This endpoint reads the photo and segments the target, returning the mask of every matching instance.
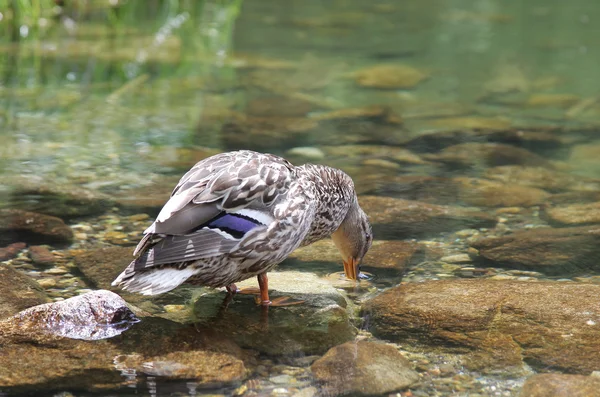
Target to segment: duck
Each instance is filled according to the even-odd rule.
[[[228,294],[235,294],[238,290],[235,283],[254,277],[258,278],[257,301],[262,305],[276,305],[269,298],[268,273],[298,248],[330,237],[341,254],[345,276],[353,281],[360,277],[360,265],[373,240],[372,228],[367,215],[360,207],[352,178],[341,170],[324,165],[306,164],[296,166],[278,155],[245,150],[217,154],[199,161],[181,178],[155,220],[145,231],[133,253],[134,259],[111,284],[127,291],[148,295],[162,294],[174,289],[184,283],[218,288],[225,287]]]

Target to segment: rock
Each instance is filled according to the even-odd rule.
[[[0,264],[0,319],[3,319],[29,307],[45,303],[47,302],[47,298],[42,288],[31,278],[8,265]]]
[[[469,228],[492,227],[496,224],[495,218],[483,212],[456,207],[435,205],[422,202],[375,196],[360,196],[359,201],[363,209],[370,217],[376,239],[396,239],[406,237],[413,237],[417,235],[439,235],[439,233]]]
[[[464,203],[475,206],[486,207],[528,207],[541,204],[551,195],[540,189],[512,184],[506,184],[494,181],[474,178],[459,177],[452,179],[452,183],[455,184],[458,191],[458,199]]]
[[[138,188],[121,191],[115,194],[116,205],[123,211],[130,214],[146,213],[155,218],[168,200],[172,191],[182,176],[170,176],[160,178],[154,183],[150,185]]]
[[[0,212],[0,242],[4,242],[8,243],[24,241],[28,243],[51,244],[63,244],[70,243],[73,237],[71,229],[59,218],[43,214],[15,209],[2,209]]]
[[[423,153],[427,153],[436,152],[450,146],[471,142],[476,143],[502,143],[524,148],[535,152],[553,150],[563,148],[566,142],[564,138],[560,135],[548,131],[524,130],[516,129],[462,129],[456,130],[431,132],[411,138],[408,142],[405,142],[406,147],[416,152]]]
[[[325,153],[320,149],[316,147],[296,147],[286,151],[286,155],[294,157],[299,157],[305,159],[316,161],[323,159],[325,157]]]
[[[600,292],[600,285],[565,282],[560,283],[544,281],[532,282],[477,279],[466,279],[409,283],[390,289],[363,305],[363,317],[368,315],[373,335],[407,345],[417,342],[452,352],[472,352],[467,366],[478,371],[501,369],[504,373],[510,367],[519,368],[524,362],[538,369],[554,368],[574,373],[589,373],[600,366],[600,358],[597,354],[600,344],[596,334],[600,328],[600,309],[597,304],[597,297]]]
[[[164,377],[168,379],[193,379],[197,385],[213,386],[217,384],[233,385],[244,380],[247,375],[245,361],[251,358],[230,340],[226,339],[213,330],[205,330],[201,333],[192,325],[182,325],[162,319],[146,318],[122,335],[108,340],[89,341],[60,338],[45,340],[35,334],[30,340],[24,335],[20,335],[18,344],[5,340],[0,342],[2,353],[0,357],[0,385],[23,392],[37,394],[42,386],[45,391],[112,389],[121,387],[128,382],[122,373],[132,373]],[[28,367],[28,371],[21,370]]]
[[[471,129],[494,130],[501,130],[511,128],[511,121],[503,117],[487,117],[467,116],[465,117],[461,117],[439,118],[428,122],[427,124],[432,127],[441,128],[448,130],[459,129]]]
[[[395,114],[391,108],[387,106],[374,105],[370,106],[357,108],[345,108],[318,114],[311,117],[312,119],[320,121],[332,121],[348,123],[355,122],[368,121],[384,125],[402,125],[403,122],[401,118]]]
[[[567,161],[572,168],[574,172],[580,175],[592,178],[596,178],[600,173],[600,144],[597,140],[576,145],[571,148],[570,155]]]
[[[515,184],[539,188],[552,192],[571,191],[600,191],[600,180],[596,179],[586,178],[571,174],[541,167],[528,167],[509,165],[490,168],[484,172],[484,177],[486,178],[500,181],[509,184]]]
[[[28,250],[29,251],[29,255],[34,264],[38,265],[47,266],[52,266],[56,261],[55,257],[49,249],[44,246],[30,246]]]
[[[194,304],[194,317],[186,320],[195,324],[200,329],[218,329],[220,334],[230,338],[243,347],[252,349],[269,355],[312,354],[322,354],[333,346],[354,339],[357,331],[351,321],[355,314],[352,306],[345,294],[336,288],[329,282],[310,272],[286,271],[269,272],[269,292],[271,300],[284,296],[305,302],[303,304],[269,309],[256,304],[253,296],[237,294],[224,312],[223,308],[224,292],[206,289],[197,289],[191,300]],[[255,277],[236,284],[238,288],[258,286]]]
[[[551,223],[561,226],[569,226],[600,223],[600,202],[594,202],[592,203],[557,206],[545,206],[543,212],[543,216]]]
[[[126,330],[134,323],[139,321],[121,297],[109,291],[101,290],[91,292],[61,301],[38,305],[27,309],[0,323],[0,333],[15,332],[19,338],[25,337],[31,339],[39,338],[44,339],[49,335],[74,339],[93,340],[110,338],[119,334]]]
[[[86,250],[73,250],[69,251],[70,256],[72,257],[76,266],[95,287],[103,289],[111,289],[111,283],[129,264],[133,259],[133,249],[130,247],[109,247],[105,248],[98,248]]]
[[[22,242],[18,242],[10,244],[8,246],[1,248],[0,249],[0,261],[5,261],[13,258],[17,256],[19,252],[23,250],[26,246],[26,244]]]
[[[202,147],[186,147],[164,146],[155,146],[153,145],[143,151],[140,156],[143,159],[156,165],[173,168],[173,170],[187,171],[196,163],[204,159],[221,152],[220,150],[212,148]]]
[[[314,376],[319,382],[323,382],[327,395],[383,395],[408,388],[419,380],[419,374],[412,369],[408,360],[394,347],[380,343],[364,341],[348,342],[330,349],[324,356],[313,363],[311,369]]]
[[[415,261],[421,248],[417,243],[401,241],[390,241],[380,240],[376,238],[363,261],[362,268],[375,268],[394,269],[402,272],[406,269],[407,265]],[[297,249],[291,254],[289,258],[305,262],[333,262],[341,266],[341,255],[331,239],[324,239],[308,246]]]
[[[428,164],[428,162],[423,160],[419,155],[413,153],[406,149],[394,146],[374,145],[347,145],[325,146],[322,148],[328,158],[333,157],[367,160],[372,159],[385,159],[400,163],[415,164]]]
[[[572,397],[576,396],[595,397],[600,397],[600,379],[593,376],[572,375],[564,374],[538,374],[528,378],[523,386],[519,395],[521,397]]]
[[[427,74],[411,66],[399,64],[382,64],[360,69],[354,73],[355,83],[362,87],[385,89],[408,89],[413,88],[427,78]]]
[[[443,163],[449,166],[462,168],[467,167],[473,169],[483,169],[489,167],[508,165],[539,166],[553,169],[554,167],[550,162],[542,157],[525,149],[509,145],[494,143],[465,143],[447,147],[438,153],[423,155],[424,159]]]
[[[31,211],[66,219],[83,216],[99,214],[103,213],[113,205],[112,199],[107,195],[78,186],[69,184],[64,181],[53,181],[38,175],[20,175],[16,176],[4,176],[0,178],[0,209],[14,209]]]
[[[525,104],[526,106],[535,107],[550,107],[569,108],[581,100],[578,96],[570,94],[533,94],[526,100]]]
[[[539,228],[527,230],[521,230],[505,236],[483,238],[474,242],[470,245],[478,251],[478,259],[483,259],[493,262],[498,265],[537,271],[552,275],[565,274],[587,271],[591,268],[597,268],[600,251],[600,229],[592,226],[554,229],[550,228]]]

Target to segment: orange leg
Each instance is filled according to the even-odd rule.
[[[269,298],[268,287],[268,278],[266,272],[262,273],[257,276],[258,280],[259,288],[260,289],[261,305],[267,306],[272,304],[270,303],[272,303]]]

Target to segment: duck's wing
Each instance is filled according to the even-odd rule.
[[[231,252],[249,233],[253,234],[265,229],[274,219],[270,212],[270,207],[280,195],[286,194],[294,177],[294,166],[286,160],[276,156],[248,151],[239,151],[220,154],[206,159],[198,163],[182,177],[155,221],[147,230],[134,252],[137,257],[113,283],[115,285],[131,282],[136,273],[146,271],[160,266],[191,262],[195,260],[217,256]]]

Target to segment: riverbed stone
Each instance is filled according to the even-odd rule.
[[[396,239],[406,237],[413,237],[417,235],[439,235],[439,233],[471,228],[492,227],[497,223],[495,218],[483,212],[472,209],[438,205],[417,201],[398,199],[389,197],[369,196],[360,196],[359,201],[365,212],[369,214],[374,231],[374,235],[381,239]]]
[[[45,303],[47,302],[47,297],[43,290],[34,279],[15,269],[11,265],[0,264],[0,320],[13,315],[20,311],[29,307]]]
[[[212,330],[199,331],[192,325],[184,325],[163,319],[147,317],[123,334],[111,339],[90,341],[54,337],[50,339],[41,338],[37,335],[22,335],[16,344],[8,338],[0,339],[0,347],[3,353],[0,357],[0,384],[4,389],[22,393],[70,389],[101,390],[118,388],[127,384],[127,379],[122,373],[137,373],[141,379],[144,375],[174,379],[193,379],[198,385],[235,384],[246,379],[248,372],[245,362],[252,363],[252,356],[238,347],[235,343]]]
[[[8,245],[4,247],[0,248],[0,261],[5,261],[13,258],[17,256],[19,252],[26,248],[26,244],[22,242],[17,242]]]
[[[64,180],[54,181],[40,175],[21,175],[17,176],[6,176],[0,177],[0,209],[14,209],[30,211],[58,217],[64,219],[99,214],[103,213],[113,205],[113,200],[108,196],[100,192],[73,185]]]
[[[568,173],[550,169],[543,167],[528,167],[512,165],[495,167],[486,170],[483,176],[488,179],[496,180],[509,184],[515,184],[539,188],[551,192],[573,191],[596,192],[600,191],[600,180],[597,179],[587,178]]]
[[[462,202],[468,205],[483,207],[529,207],[541,204],[551,195],[542,189],[514,184],[507,184],[500,182],[485,179],[461,177],[452,178],[452,182],[458,191],[458,199]]]
[[[600,292],[600,285],[565,282],[559,283],[542,281],[536,282],[476,279],[462,279],[411,283],[392,288],[366,303],[363,308],[363,315],[370,318],[371,330],[376,336],[407,345],[417,343],[426,344],[436,349],[475,354],[465,364],[471,368],[482,371],[518,366],[524,362],[535,368],[544,369],[552,368],[569,372],[587,374],[600,367],[600,358],[597,354],[600,344],[596,334],[600,329],[600,309],[597,304],[597,297]],[[487,356],[487,360],[482,360],[482,355]]]
[[[475,259],[482,259],[498,265],[537,271],[553,275],[560,275],[584,272],[598,268],[600,253],[600,228],[592,226],[584,226],[580,227],[560,228],[538,228],[526,230],[520,230],[504,236],[481,238],[470,245],[478,251],[473,255]]]
[[[65,224],[62,219],[52,216],[39,213],[15,209],[0,209],[0,242],[10,243],[15,242],[22,242],[44,244],[58,244],[62,245],[70,243],[73,237],[73,233],[69,226]]]
[[[55,257],[49,249],[45,246],[41,246],[31,246],[28,248],[28,252],[31,259],[34,264],[44,266],[52,266],[56,261]]]
[[[486,143],[468,142],[447,147],[437,153],[428,154],[424,154],[423,158],[430,161],[439,162],[451,167],[478,169],[483,169],[490,167],[508,165],[540,166],[554,169],[554,165],[548,160],[526,149],[510,145],[498,143]]]
[[[593,376],[589,376],[565,374],[538,374],[528,378],[522,388],[519,397],[574,397],[579,396],[584,397],[600,397],[600,378]]]
[[[543,215],[550,223],[560,226],[570,226],[600,223],[600,201],[597,202],[556,206],[545,206],[543,209]]]
[[[190,300],[193,306],[193,317],[187,319],[201,329],[218,329],[221,334],[230,338],[242,347],[277,356],[293,354],[322,354],[334,346],[354,339],[357,331],[352,322],[356,315],[356,309],[343,291],[338,289],[327,280],[312,273],[286,270],[268,272],[270,300],[275,301],[281,297],[288,297],[303,304],[278,307],[265,307],[257,304],[255,296],[239,293],[224,307],[225,292],[198,288]],[[241,289],[257,287],[257,281],[255,277],[235,284]]]
[[[419,374],[411,368],[410,362],[394,347],[381,343],[366,341],[351,341],[332,348],[322,357],[312,364],[311,369],[315,379],[324,384],[323,388],[327,395],[344,395],[348,394],[364,396],[373,395],[382,395],[402,390],[407,388],[419,380]]]
[[[164,205],[168,200],[174,188],[182,176],[165,176],[155,179],[154,183],[149,185],[117,192],[114,196],[116,205],[124,212],[130,214],[147,214],[154,218],[156,217]]]
[[[111,284],[114,280],[129,264],[133,259],[133,247],[101,247],[103,248],[86,249],[70,250],[69,255],[73,260],[76,266],[95,287],[103,289],[112,289]]]

